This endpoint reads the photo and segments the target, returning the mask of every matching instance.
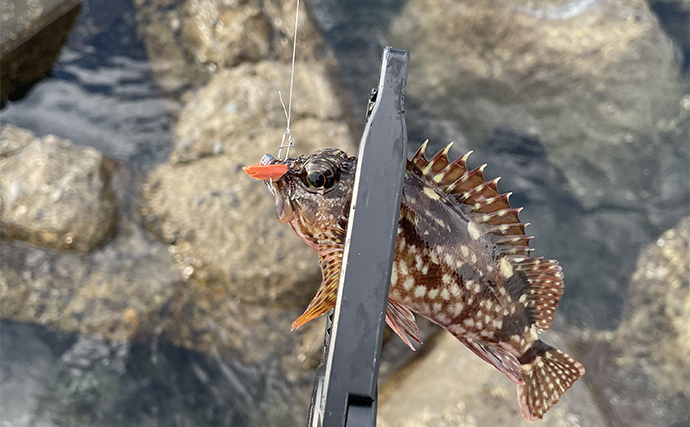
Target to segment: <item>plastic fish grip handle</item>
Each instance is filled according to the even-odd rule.
[[[374,90],[367,111],[367,120],[359,148],[356,173],[336,305],[328,317],[322,363],[317,370],[310,411],[309,427],[359,427],[376,426],[377,382],[388,295],[406,164],[407,135],[404,111],[404,98],[409,60],[409,52],[386,47],[383,53],[378,88]]]

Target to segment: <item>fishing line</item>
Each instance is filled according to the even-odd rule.
[[[278,158],[285,161],[289,156],[290,148],[294,146],[290,129],[292,106],[292,99],[294,79],[297,34],[298,28],[299,10],[300,0],[297,0],[296,5],[296,12],[294,29],[292,58],[289,97],[288,107],[286,111],[285,105],[282,99],[282,93],[278,90],[280,101],[286,116],[287,125],[286,126],[286,130],[283,135],[279,149]],[[286,148],[286,153],[285,158],[281,158],[283,148]]]

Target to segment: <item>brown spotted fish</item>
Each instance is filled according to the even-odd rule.
[[[582,365],[566,354],[539,340],[538,333],[549,328],[563,292],[563,274],[557,261],[531,257],[526,227],[518,218],[521,208],[511,208],[508,201],[510,194],[500,194],[497,189],[498,178],[485,182],[482,166],[470,171],[465,164],[470,152],[452,163],[448,158],[449,145],[429,161],[424,154],[426,142],[407,164],[391,280],[386,322],[413,349],[410,339],[421,343],[413,312],[423,316],[443,327],[478,356],[495,367],[516,383],[521,412],[526,420],[538,420],[585,371]],[[260,165],[245,168],[247,173],[265,180],[274,197],[279,222],[289,223],[298,236],[319,253],[323,280],[318,292],[305,311],[293,324],[294,329],[325,313],[335,305],[357,160],[336,149],[324,149],[306,157],[278,161],[267,154]]]

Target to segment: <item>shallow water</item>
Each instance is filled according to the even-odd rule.
[[[165,343],[154,342],[147,345],[111,342],[97,337],[85,338],[47,330],[41,327],[4,321],[0,325],[0,343],[3,353],[0,375],[2,379],[2,427],[71,425],[112,426],[173,426],[224,425],[231,426],[258,425],[267,413],[273,413],[289,422],[296,411],[288,405],[289,397],[283,395],[283,403],[269,408],[263,407],[262,402],[271,394],[281,393],[281,386],[276,380],[277,375],[271,367],[248,367],[232,361],[225,361],[218,356],[189,352]]]
[[[129,164],[145,167],[166,160],[172,147],[170,132],[172,120],[170,114],[179,106],[174,102],[163,98],[155,83],[143,43],[136,34],[135,9],[130,1],[111,2],[103,0],[91,0],[83,2],[81,15],[49,77],[37,83],[23,99],[9,103],[0,113],[0,121],[28,129],[40,136],[51,134],[68,139],[79,145],[91,146],[111,157]]]

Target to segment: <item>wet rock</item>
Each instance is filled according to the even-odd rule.
[[[31,131],[10,125],[5,125],[0,128],[0,159],[13,155],[34,141],[35,136]]]
[[[293,26],[295,21],[294,2],[281,0],[255,1],[189,0],[185,2],[164,0],[136,0],[136,5],[143,17],[139,27],[139,32],[147,45],[147,50],[156,70],[156,74],[162,86],[173,93],[181,89],[199,87],[217,70],[228,69],[243,63],[270,59],[288,63],[292,55]],[[298,24],[298,41],[297,60],[324,59],[328,54],[322,36],[314,25],[306,6],[302,2]]]
[[[291,58],[295,10],[294,2],[284,0],[227,2],[216,0],[188,1],[182,7],[183,20],[182,29],[182,39],[191,45],[196,60],[200,63],[211,63],[222,69],[234,66],[245,61],[253,62],[263,59],[281,59],[285,61]],[[300,18],[298,24],[299,50],[299,59],[321,57],[324,52],[323,40],[314,25],[303,2],[300,8]]]
[[[320,281],[320,274],[316,254],[301,241],[289,227],[277,222],[273,200],[264,183],[248,178],[242,170],[243,166],[256,163],[265,152],[274,152],[284,130],[268,128],[246,135],[242,140],[228,141],[226,155],[201,159],[190,164],[181,166],[162,165],[151,174],[146,185],[142,211],[147,227],[164,241],[173,244],[176,255],[187,267],[189,274],[203,283],[215,284],[222,283],[230,295],[246,302],[288,306],[301,305],[310,299]],[[341,122],[304,119],[293,123],[292,131],[298,140],[295,154],[310,153],[316,149],[332,146],[346,148],[353,146],[347,127]]]
[[[601,374],[593,380],[603,398],[602,402],[610,413],[615,426],[637,426],[660,425],[676,426],[687,425],[690,421],[687,410],[687,403],[690,396],[688,388],[687,369],[690,363],[690,217],[686,217],[677,226],[663,234],[640,255],[627,297],[623,320],[617,331],[603,332],[579,344],[580,351]]]
[[[148,241],[140,230],[124,229],[112,244],[85,255],[74,253],[59,253],[30,246],[20,242],[5,242],[0,247],[0,311],[5,319],[42,325],[60,331],[85,335],[98,334],[111,340],[145,340],[151,337],[158,326],[159,312],[170,299],[178,286],[185,286],[180,273],[172,266],[166,249],[163,245]]]
[[[79,12],[80,0],[1,0],[0,8],[3,12],[0,34],[0,67],[3,71],[3,77],[0,83],[0,97],[3,101],[7,97],[14,99],[19,97],[27,90],[27,86],[34,82],[50,71],[58,56],[61,48],[75,23]]]
[[[3,238],[24,240],[37,245],[55,249],[73,249],[80,252],[88,252],[101,244],[115,232],[117,206],[110,182],[114,163],[92,147],[76,147],[70,142],[51,135],[41,138],[34,138],[27,144],[29,137],[27,132],[6,124],[2,129],[3,150],[6,154],[24,145],[23,149],[10,156],[0,159],[0,195],[2,199],[0,224]]]
[[[301,415],[305,414],[313,377],[313,362],[320,356],[323,323],[315,322],[291,333],[290,324],[305,308],[306,302],[298,306],[282,307],[270,303],[270,296],[260,305],[247,304],[243,299],[232,295],[222,286],[186,279],[183,260],[174,256],[176,248],[151,241],[130,222],[109,245],[85,255],[74,253],[59,253],[30,246],[22,242],[7,242],[0,245],[0,311],[3,319],[40,325],[61,333],[75,334],[89,343],[96,335],[100,341],[154,346],[172,344],[180,348],[201,352],[232,364],[241,372],[244,367],[261,371],[284,390],[290,390],[295,396],[279,398],[284,402],[296,401],[295,407],[282,403],[275,406]],[[88,398],[89,390],[85,395],[71,396],[68,404],[46,397],[52,405],[47,413],[71,418],[72,411],[92,413],[78,405],[79,399],[84,398],[94,406],[93,412],[107,411],[108,394],[103,406]],[[108,388],[116,373],[100,372],[90,374],[95,382],[106,382],[96,388]],[[251,378],[238,378],[233,387],[254,387]],[[60,388],[58,395],[70,392],[70,379],[64,379],[68,385],[54,384]],[[308,288],[312,293],[320,278],[314,277]],[[314,256],[309,265],[318,269]],[[256,397],[257,405],[261,402],[265,397]],[[274,418],[280,413],[270,412]]]
[[[494,368],[477,357],[448,333],[443,333],[425,355],[392,377],[381,390],[381,401],[378,414],[378,423],[381,427],[464,426],[530,426],[536,424],[524,421],[519,411],[514,384]],[[588,390],[584,382],[585,377],[576,383],[544,417],[543,425],[566,427],[603,427],[608,425],[596,406],[595,399]],[[556,334],[548,333],[544,340],[568,351]]]
[[[198,91],[182,110],[176,129],[176,143],[170,159],[172,163],[186,162],[202,157],[224,153],[234,158],[241,157],[254,164],[260,157],[247,157],[246,145],[253,145],[250,141],[264,133],[266,128],[284,129],[286,122],[285,114],[281,106],[278,91],[283,90],[283,100],[287,103],[290,84],[290,65],[272,61],[266,61],[255,64],[244,64],[233,69],[217,73],[206,86]],[[338,120],[344,117],[336,86],[331,82],[332,66],[325,61],[317,62],[298,62],[295,69],[292,116],[292,122],[309,117],[321,120]],[[340,125],[333,126],[329,124],[325,127],[333,127],[332,133],[325,129],[303,129],[300,133],[293,131],[294,138],[311,140],[324,139],[322,147],[339,145],[329,145],[325,140],[342,131]],[[267,144],[264,148],[268,153],[273,150]],[[272,145],[278,144],[281,137],[277,138]],[[330,144],[343,143],[337,139]],[[258,154],[254,149],[252,155]]]
[[[679,78],[678,65],[672,44],[659,27],[657,19],[642,0],[633,2],[559,1],[507,1],[489,5],[482,1],[461,2],[408,1],[402,13],[391,25],[389,40],[394,45],[409,49],[412,57],[408,93],[425,113],[425,122],[410,125],[429,129],[432,139],[459,141],[474,148],[497,127],[507,127],[530,132],[541,140],[547,149],[549,160],[564,173],[571,192],[586,209],[613,206],[632,209],[664,197],[660,180],[640,172],[672,157],[673,148],[686,142],[685,138],[668,141],[662,138],[664,123],[680,116],[684,84]]]

